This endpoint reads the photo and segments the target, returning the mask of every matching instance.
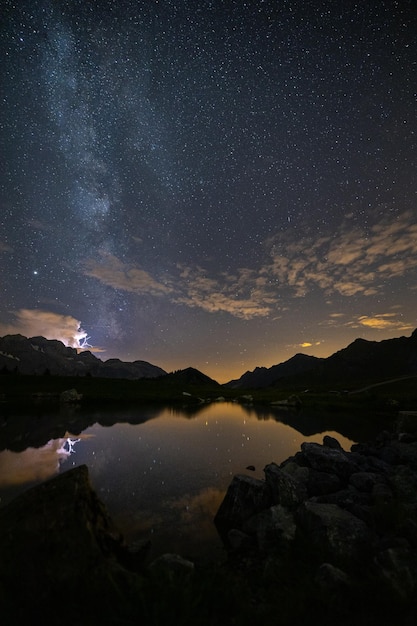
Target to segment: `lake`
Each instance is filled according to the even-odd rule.
[[[152,557],[165,552],[177,552],[192,559],[220,555],[223,548],[212,521],[233,475],[243,473],[262,479],[264,466],[273,461],[278,464],[298,451],[303,441],[322,442],[325,433],[336,437],[346,451],[359,437],[354,419],[324,418],[264,408],[256,408],[233,403],[217,402],[201,406],[198,410],[148,407],[113,411],[93,411],[63,409],[55,414],[45,414],[41,411],[35,416],[0,418],[0,505],[4,505],[25,489],[80,464],[87,464],[91,482],[112,517],[129,542],[152,539]],[[338,428],[332,430],[330,424],[337,422]]]

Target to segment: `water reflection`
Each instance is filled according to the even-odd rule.
[[[156,554],[165,551],[178,551],[191,557],[204,552],[204,546],[211,551],[218,538],[212,521],[232,476],[239,473],[248,473],[262,479],[264,466],[272,461],[279,463],[298,451],[303,440],[322,442],[324,434],[336,436],[343,447],[349,449],[353,440],[315,422],[316,434],[301,434],[309,425],[305,418],[299,430],[285,421],[300,420],[300,416],[250,408],[228,403],[215,403],[203,406],[192,415],[167,408],[111,413],[98,412],[71,417],[71,428],[38,448],[30,447],[17,453],[7,449],[0,453],[0,495],[3,504],[29,485],[43,480],[59,472],[84,463],[89,467],[91,482],[116,522],[129,540],[152,540]],[[24,440],[30,441],[29,431],[37,442],[48,433],[47,421],[44,415],[26,430]],[[30,419],[25,416],[7,429],[13,434],[12,445],[23,445],[18,425],[29,425]],[[60,432],[67,422],[62,416],[54,416],[51,427],[54,432]],[[247,466],[253,466],[255,471],[249,471]]]
[[[70,434],[66,433],[65,437],[51,440],[45,445],[37,449],[30,447],[19,453],[8,450],[3,451],[0,455],[0,488],[7,488],[12,486],[29,484],[37,482],[41,482],[53,476],[59,472],[61,463],[68,459],[75,451],[75,445],[87,436],[75,438]]]

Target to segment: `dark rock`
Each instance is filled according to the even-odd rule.
[[[376,473],[368,472],[356,472],[350,476],[350,484],[354,486],[358,491],[370,493],[376,483],[381,482],[381,475]]]
[[[417,548],[417,523],[416,519],[413,519],[409,517],[403,521],[401,529],[403,535],[413,549],[416,550]]]
[[[286,508],[278,504],[269,508],[253,517],[245,524],[244,529],[256,535],[258,546],[262,553],[272,552],[275,554],[288,552],[294,540],[296,531],[296,526],[293,514]]]
[[[392,488],[397,499],[403,504],[409,507],[417,508],[417,473],[407,465],[400,465],[395,467],[389,478],[390,487]]]
[[[417,588],[417,562],[416,555],[405,547],[392,547],[378,554],[375,558],[375,562],[378,568],[379,575],[390,587],[397,595],[403,599],[411,598],[415,595]]]
[[[32,624],[36,621],[35,616],[54,607],[65,607],[67,617],[78,605],[80,614],[72,616],[79,623],[84,623],[82,618],[90,612],[97,617],[111,613],[115,606],[125,601],[139,590],[139,577],[121,565],[126,557],[126,549],[121,537],[89,483],[87,466],[80,466],[25,492],[0,511],[0,583],[10,604],[6,609],[13,612],[15,623],[24,623],[29,610]],[[23,593],[25,603],[17,604],[14,598],[21,598]],[[69,599],[76,599],[76,603],[70,606]]]
[[[337,475],[316,470],[310,469],[307,484],[307,489],[309,497],[329,494],[339,490],[342,486],[341,482]]]
[[[391,488],[386,484],[381,482],[377,482],[373,487],[371,493],[373,502],[378,505],[386,504],[392,501],[394,496]]]
[[[342,446],[341,445],[337,439],[328,435],[325,435],[323,439],[323,445],[326,447],[332,448],[334,449],[343,450]]]
[[[398,441],[402,443],[415,443],[417,440],[417,434],[413,434],[406,432],[402,432],[398,434]]]
[[[290,508],[295,508],[306,498],[307,494],[306,488],[303,483],[297,481],[275,463],[271,463],[264,468],[266,483],[269,486],[273,504],[281,504],[286,507]]]
[[[177,554],[166,553],[154,560],[149,566],[149,570],[153,575],[159,577],[157,578],[165,577],[171,582],[175,579],[182,579],[190,577],[194,572],[194,563],[184,558]]]
[[[382,460],[376,456],[370,455],[363,455],[357,452],[351,452],[349,456],[352,462],[353,462],[357,465],[358,471],[379,473],[380,474],[386,474],[390,471],[391,467],[388,463]]]
[[[349,576],[342,570],[329,563],[322,563],[316,572],[315,581],[321,588],[323,590],[329,592],[341,591],[350,586],[352,582]]]
[[[290,462],[285,462],[280,465],[281,469],[295,480],[302,483],[306,486],[309,479],[311,469],[306,466],[301,466],[297,464],[297,463],[293,461],[288,461]]]
[[[335,504],[329,504],[306,501],[297,512],[297,520],[300,526],[307,536],[313,547],[320,553],[326,554],[334,562],[343,563],[352,561],[356,562],[368,552],[372,537],[367,525],[355,516]]]
[[[271,462],[264,470],[271,503],[244,522],[241,530],[256,539],[258,550],[257,557],[266,567],[285,568],[289,561],[295,559],[294,568],[319,565],[315,580],[321,592],[348,602],[354,601],[359,592],[367,604],[366,589],[376,589],[385,595],[388,603],[395,597],[399,603],[405,602],[414,608],[417,591],[417,444],[413,438],[400,438],[395,434],[384,431],[372,444],[355,444],[350,452],[346,452],[330,438],[324,440],[324,446],[313,443],[303,443],[300,451],[279,465]],[[251,546],[250,563],[254,564],[254,542]]]
[[[270,488],[265,482],[246,475],[238,475],[233,478],[214,520],[216,525],[220,531],[232,528],[240,528],[244,522],[257,513],[271,506],[272,502]]]
[[[351,485],[349,485],[345,488],[325,495],[312,498],[313,501],[321,503],[337,504],[340,508],[351,510],[351,508],[354,504],[367,505],[371,503],[371,496],[368,494],[357,490]]]
[[[227,534],[227,538],[228,546],[232,551],[239,551],[248,548],[253,545],[254,542],[251,536],[245,532],[234,528],[231,528]]]
[[[336,474],[342,480],[347,481],[352,473],[358,470],[357,465],[349,458],[348,453],[338,449],[326,447],[316,443],[305,442],[301,446],[302,451],[307,460],[312,468],[316,470]]]

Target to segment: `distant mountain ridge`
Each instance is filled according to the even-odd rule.
[[[182,385],[186,384],[191,385],[205,385],[216,386],[221,387],[220,383],[211,378],[204,374],[200,371],[191,367],[189,367],[184,369],[175,371],[170,373],[162,377],[165,382],[170,382],[176,385]]]
[[[259,367],[245,373],[238,379],[230,381],[223,386],[235,389],[252,389],[283,385],[289,382],[310,385],[316,382],[332,384],[374,379],[381,380],[410,375],[417,375],[417,328],[410,337],[402,337],[375,342],[358,338],[346,347],[326,358],[320,358],[299,353],[284,362],[269,368]],[[201,372],[191,367],[168,374],[165,370],[148,362],[139,360],[126,362],[116,359],[100,360],[89,351],[78,352],[75,348],[66,347],[61,341],[37,337],[27,338],[21,335],[7,335],[0,338],[0,372],[38,375],[49,374],[59,376],[89,375],[102,378],[118,378],[133,379],[162,377],[166,380],[178,385],[186,384],[201,385],[221,385]]]
[[[242,375],[239,379],[230,381],[226,386],[238,389],[262,388],[276,385],[285,379],[303,379],[311,381],[345,382],[375,378],[386,379],[417,374],[417,328],[410,337],[402,337],[385,340],[379,342],[366,340],[359,338],[343,349],[326,358],[319,358],[298,354],[287,361],[269,368],[259,367]]]
[[[0,337],[0,370],[30,375],[40,375],[48,373],[52,375],[70,376],[75,375],[90,375],[95,377],[136,379],[143,378],[153,378],[165,375],[166,371],[161,368],[144,361],[125,362],[118,359],[110,359],[106,361],[102,361],[96,357],[89,351],[78,352],[75,348],[67,347],[59,340],[49,340],[42,337],[27,338],[19,334]]]
[[[257,367],[252,371],[248,371],[237,380],[233,380],[225,385],[231,388],[257,388],[266,387],[272,385],[280,378],[306,373],[316,367],[323,359],[298,353],[285,362],[273,366],[269,368],[263,367]]]

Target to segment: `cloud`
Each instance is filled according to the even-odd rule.
[[[310,342],[306,341],[307,342],[299,343],[297,347],[303,348],[307,348],[321,345],[321,341]]]
[[[405,330],[403,331],[414,329],[411,324],[404,323],[404,321],[399,319],[397,313],[386,313],[382,314],[378,314],[374,316],[362,316],[347,324],[356,328],[361,326],[378,330]]]
[[[101,260],[91,259],[86,260],[84,266],[84,271],[85,275],[93,277],[97,279],[102,283],[116,289],[141,294],[161,295],[170,293],[172,289],[170,286],[159,281],[152,277],[149,273],[142,269],[133,265],[124,264],[113,255],[106,253],[101,253]]]
[[[66,346],[81,349],[87,348],[91,351],[101,352],[100,348],[95,348],[87,344],[87,334],[81,327],[81,322],[69,315],[61,315],[49,311],[26,309],[21,309],[15,312],[15,322],[8,324],[0,324],[0,335],[13,334],[21,334],[27,337],[42,336],[48,339],[56,339],[63,342]]]
[[[417,262],[417,228],[411,211],[395,217],[389,216],[382,218],[366,232],[346,222],[338,233],[331,236],[316,238],[301,234],[297,242],[288,242],[281,234],[269,240],[271,262],[265,265],[262,271],[263,275],[274,276],[281,288],[288,288],[296,297],[303,296],[317,287],[327,294],[337,293],[347,297],[360,295],[367,296],[375,295],[383,291],[386,281],[402,276],[416,268]]]
[[[9,245],[4,242],[1,242],[0,240],[0,253],[3,252],[12,252],[13,250],[13,248]]]
[[[244,268],[233,274],[222,273],[221,279],[208,277],[202,268],[193,269],[189,268],[182,268],[181,274],[182,282],[180,286],[182,293],[175,297],[176,303],[185,305],[192,308],[199,308],[209,312],[226,312],[237,318],[248,320],[257,317],[268,317],[276,300],[265,287],[264,278],[260,277],[252,270]]]
[[[401,215],[383,217],[365,230],[355,226],[347,219],[338,232],[315,236],[301,230],[295,242],[293,232],[287,235],[281,233],[269,239],[265,244],[268,254],[258,268],[238,268],[235,272],[225,271],[214,274],[200,266],[178,266],[162,277],[153,275],[136,264],[123,262],[112,254],[102,252],[99,259],[87,259],[84,265],[84,273],[115,289],[133,293],[168,297],[172,303],[203,310],[211,313],[226,312],[234,317],[246,320],[271,317],[276,319],[277,314],[287,309],[291,298],[306,297],[309,293],[320,290],[327,299],[336,294],[346,298],[375,296],[383,293],[388,281],[395,279],[415,270],[417,263],[417,227],[414,223],[412,212],[406,212]]]
[[[174,304],[184,305],[191,308],[199,308],[211,313],[226,312],[237,318],[248,320],[257,317],[268,317],[276,300],[267,284],[267,279],[253,270],[242,268],[233,274],[223,273],[212,278],[202,267],[177,266],[175,274],[166,275],[163,282],[155,278],[151,274],[132,264],[126,265],[113,255],[102,253],[102,261],[87,260],[84,265],[84,273],[115,289],[140,294],[149,294],[155,296],[168,296]]]

